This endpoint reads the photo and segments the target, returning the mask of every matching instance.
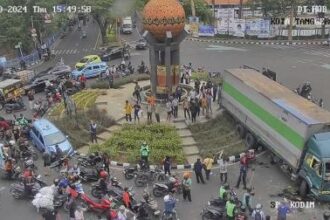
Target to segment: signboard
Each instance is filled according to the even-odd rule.
[[[258,38],[269,38],[271,36],[270,25],[270,20],[260,20],[260,24],[259,22],[260,27],[258,35]]]
[[[233,36],[240,37],[244,37],[245,35],[245,20],[243,19],[235,19],[234,22],[233,29],[234,27],[234,32]]]
[[[253,19],[249,20],[246,20],[245,23],[245,33],[250,36],[257,36],[259,34],[260,30],[260,23],[262,19]]]
[[[228,33],[232,35],[234,32],[235,11],[233,8],[229,8],[227,9],[218,9],[217,18],[217,33],[222,34],[228,34]]]
[[[191,36],[198,37],[199,25],[199,17],[191,17],[193,16],[189,17],[190,31],[190,33],[193,35]]]
[[[198,36],[203,37],[208,36],[213,37],[215,35],[214,31],[214,27],[210,25],[199,25],[199,27]]]

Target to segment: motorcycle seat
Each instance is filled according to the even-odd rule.
[[[160,183],[155,183],[154,185],[159,187],[168,189],[168,186],[166,184]]]
[[[207,205],[206,210],[211,212],[215,214],[223,213],[225,211],[225,207],[220,207],[208,206]]]

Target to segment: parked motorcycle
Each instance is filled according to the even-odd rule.
[[[174,213],[163,212],[161,219],[164,220],[178,220],[177,215],[177,213],[174,214]]]
[[[23,102],[20,100],[20,101],[15,102],[17,103],[6,103],[4,106],[6,113],[9,113],[22,111],[26,110],[26,108]]]
[[[137,173],[134,181],[135,185],[139,187],[143,187],[146,186],[147,182],[152,182],[156,180],[159,181],[163,181],[166,179],[166,175],[165,174],[161,169],[157,168],[154,170],[150,170],[145,172],[141,172]]]
[[[208,206],[223,207],[225,207],[226,203],[226,201],[220,198],[212,198],[212,199],[208,201]]]
[[[177,180],[174,182],[168,182],[164,184],[162,183],[155,183],[153,186],[153,195],[156,197],[161,197],[166,195],[170,191],[175,192],[179,194],[183,193],[182,192],[182,184]]]
[[[102,161],[102,158],[98,155],[92,154],[88,156],[80,156],[76,159],[78,160],[78,165],[81,166],[85,167],[94,166]]]
[[[25,147],[25,150],[19,152],[20,154],[20,158],[32,158],[34,161],[38,160],[39,157],[37,152],[34,150],[32,146],[26,146],[22,147],[18,147],[21,149],[24,149]]]
[[[31,190],[31,194],[27,194],[25,188],[25,187],[23,182],[15,183],[11,184],[10,187],[10,192],[12,196],[16,199],[21,199],[25,198],[29,199],[33,199],[34,197],[42,187],[46,186],[45,182],[43,182],[40,178],[40,176],[39,176],[36,178]]]
[[[101,198],[103,194],[102,189],[101,191],[100,187],[98,183],[97,184],[93,184],[91,189],[91,193],[93,197],[97,198]],[[114,187],[119,189],[119,190],[123,191],[123,189],[119,182],[118,182],[117,178],[113,177],[114,178],[111,178],[109,183],[108,185],[108,189],[110,189]]]
[[[103,198],[99,200],[101,201],[95,201],[93,200],[85,194],[79,194],[81,195],[80,200],[80,204],[81,206],[89,211],[91,211],[95,212],[99,214],[102,214],[108,211],[112,206],[112,199],[110,198]]]
[[[201,214],[202,216],[202,220],[222,220],[225,216],[225,207],[220,207],[208,206],[204,208]]]
[[[87,182],[91,181],[93,182],[98,181],[100,172],[103,167],[104,166],[96,165],[95,168],[91,168],[87,169],[82,167],[80,172],[79,177],[83,182]]]
[[[136,166],[128,166],[130,167],[125,167],[123,172],[124,172],[125,179],[129,180],[134,178],[138,171],[138,167]]]
[[[160,210],[158,209],[158,205],[157,201],[153,199],[147,189],[145,189],[143,194],[143,198],[145,202],[146,206],[146,208],[150,210],[152,212],[153,216],[159,216],[160,214]]]

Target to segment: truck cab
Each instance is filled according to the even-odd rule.
[[[133,30],[133,26],[132,19],[131,17],[125,17],[122,22],[121,28],[121,32],[124,34],[132,34]]]
[[[305,156],[300,170],[299,175],[302,179],[299,190],[301,195],[303,196],[309,193],[313,194],[318,200],[325,201],[330,201],[330,132],[325,132],[323,133],[319,133],[312,136],[307,143]]]

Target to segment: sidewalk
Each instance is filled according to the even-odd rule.
[[[119,125],[113,126],[106,131],[98,135],[98,139],[101,144],[112,136],[113,131],[120,129],[120,126],[127,122],[124,117],[124,105],[126,100],[129,100],[132,104],[136,101],[132,95],[134,90],[135,84],[131,83],[124,85],[119,89],[108,89],[106,92],[107,94],[98,97],[95,103],[100,109],[105,111],[106,113],[117,121]],[[186,165],[188,164],[190,165],[195,162],[198,157],[200,157],[199,152],[198,146],[191,133],[188,127],[191,124],[191,120],[184,118],[183,110],[181,105],[179,106],[178,117],[175,119],[173,119],[169,122],[166,120],[167,114],[165,111],[165,106],[161,105],[160,115],[161,123],[170,123],[175,127],[178,133],[182,140],[181,146],[186,157],[187,161]],[[217,102],[213,102],[212,105],[213,113],[210,118],[213,118],[222,113],[218,108]],[[142,103],[143,116],[140,119],[140,123],[144,123],[147,122],[146,105]],[[202,123],[207,121],[208,119],[201,114],[196,121]],[[78,150],[82,153],[86,154],[89,150],[90,144]],[[150,84],[149,80],[145,81],[140,81],[139,84],[142,87]],[[155,122],[155,116],[153,115],[152,121]]]

